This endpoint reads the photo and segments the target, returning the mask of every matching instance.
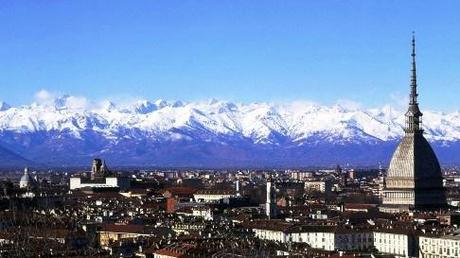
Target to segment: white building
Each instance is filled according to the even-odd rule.
[[[283,243],[291,242],[294,243],[306,243],[313,248],[329,251],[340,250],[366,250],[373,246],[373,236],[371,231],[355,230],[346,229],[333,226],[314,226],[308,225],[296,226],[292,226],[287,223],[271,220],[270,223],[259,222],[253,225],[252,229],[256,237],[267,240],[275,241]]]
[[[104,188],[117,187],[123,190],[130,188],[130,179],[126,177],[122,177],[110,172],[104,160],[98,159],[94,159],[92,163],[92,168],[90,176],[82,175],[76,175],[71,177],[69,182],[70,186],[70,190],[72,190],[89,187],[90,188]]]
[[[285,243],[291,242],[296,243],[306,243],[315,248],[330,251],[338,250],[342,251],[357,250],[369,250],[374,248],[379,252],[383,254],[393,255],[396,257],[417,257],[417,240],[415,232],[411,230],[381,229],[372,230],[347,228],[334,226],[294,225],[282,221],[272,220],[258,221],[250,225],[257,238]],[[454,247],[448,253],[455,253]],[[460,256],[451,256],[455,258]]]
[[[291,178],[295,180],[303,181],[305,180],[313,177],[313,172],[307,172],[295,171],[290,173]]]
[[[460,236],[456,235],[448,235],[439,237],[421,236],[419,238],[419,258],[455,258],[460,257]]]
[[[113,176],[103,178],[91,179],[86,177],[80,176],[75,176],[70,178],[70,190],[73,190],[87,187],[94,188],[118,187],[121,189],[125,189],[129,188],[130,184],[130,182],[129,178],[125,177],[121,177]]]
[[[227,191],[210,189],[203,189],[205,190],[200,190],[193,194],[194,198],[196,202],[215,203],[227,199],[227,200],[231,198],[236,196],[235,192],[231,191]]]
[[[253,229],[253,233],[254,232],[256,237],[267,240],[274,241],[282,243],[286,243],[288,238],[286,233],[280,230],[260,229]]]
[[[307,243],[313,248],[331,251],[335,250],[335,227],[325,226],[304,226],[306,227],[301,226],[296,228],[290,229],[289,235],[289,239],[291,242],[302,243]]]
[[[375,248],[381,253],[395,255],[395,257],[412,257],[416,256],[417,252],[417,245],[415,236],[408,231],[396,230],[389,229],[387,230],[376,230],[373,232],[374,244]]]
[[[210,207],[192,207],[192,216],[197,217],[201,217],[205,219],[206,220],[213,220],[213,213]]]

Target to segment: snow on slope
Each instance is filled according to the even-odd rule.
[[[62,131],[79,138],[84,131],[92,131],[100,133],[110,141],[128,137],[149,137],[159,139],[176,140],[198,138],[207,141],[218,141],[222,138],[240,137],[251,140],[255,144],[279,144],[292,143],[301,145],[310,141],[373,142],[393,140],[401,136],[404,122],[403,111],[398,112],[387,107],[372,109],[347,108],[340,105],[327,106],[306,102],[299,102],[284,104],[256,103],[244,104],[219,101],[181,103],[159,100],[152,102],[145,100],[137,101],[129,105],[119,106],[115,103],[107,102],[97,105],[90,105],[70,96],[63,96],[45,103],[16,107],[0,102],[0,132],[12,132],[21,133],[45,131]],[[460,137],[460,112],[447,113],[424,111],[424,125],[427,139],[441,141],[458,141]]]

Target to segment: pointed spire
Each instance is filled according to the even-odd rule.
[[[413,32],[412,37],[412,55],[411,53],[412,59],[411,79],[411,86],[410,101],[410,105],[414,105],[417,104],[417,98],[418,96],[417,91],[417,87],[416,68],[416,57],[415,38],[415,32]]]
[[[422,114],[419,108],[417,99],[418,95],[417,90],[416,65],[416,59],[415,38],[415,34],[413,31],[412,40],[412,51],[411,55],[412,59],[411,75],[410,94],[409,107],[406,113],[406,127],[405,129],[406,133],[421,133],[423,132],[421,124],[421,120]]]

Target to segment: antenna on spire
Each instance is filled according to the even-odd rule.
[[[418,98],[417,89],[416,69],[416,48],[415,33],[413,30],[412,35],[412,54],[411,52],[412,60],[411,79],[411,89],[410,100],[410,104],[417,104],[417,96]]]

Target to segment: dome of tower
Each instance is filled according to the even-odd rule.
[[[417,188],[430,187],[442,187],[442,175],[440,166],[437,158],[432,148],[428,142],[423,136],[423,134],[406,134],[402,139],[392,157],[389,167],[387,177],[391,180],[387,181],[387,187],[397,187],[404,188],[417,186]],[[410,182],[403,179],[411,179]]]

